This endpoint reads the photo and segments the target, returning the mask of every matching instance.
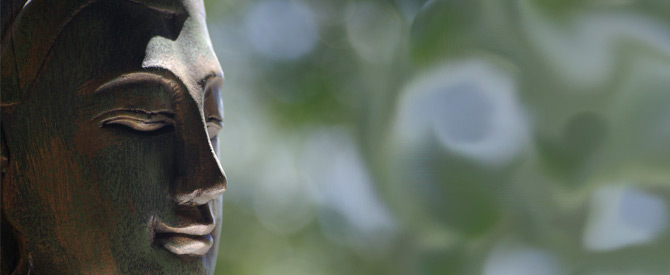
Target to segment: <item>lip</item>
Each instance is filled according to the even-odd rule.
[[[154,243],[177,255],[202,256],[209,252],[213,244],[213,238],[211,234],[215,227],[215,223],[201,224],[198,223],[181,226],[172,226],[165,224],[154,216],[152,224],[153,239]]]

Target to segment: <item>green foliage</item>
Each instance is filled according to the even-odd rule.
[[[670,268],[665,260],[670,239],[668,232],[669,136],[670,39],[668,6],[662,1],[557,1],[553,0],[405,1],[253,1],[211,0],[206,3],[211,36],[227,77],[225,90],[226,124],[222,136],[222,163],[229,176],[230,188],[224,196],[225,213],[217,274],[541,274],[666,274]],[[249,18],[260,4],[298,5],[295,21],[265,13],[271,28]],[[311,45],[306,52],[291,58],[260,50],[255,43],[270,43],[273,49]],[[319,35],[312,41],[289,30],[314,23]],[[266,26],[263,38],[249,38],[253,27]],[[451,96],[454,90],[465,91],[462,97]]]

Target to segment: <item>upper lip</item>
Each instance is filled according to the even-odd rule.
[[[213,244],[213,240],[212,233],[216,226],[214,217],[210,208],[209,203],[193,207],[188,207],[177,212],[179,219],[178,225],[170,225],[162,221],[157,217],[152,217],[150,224],[153,242],[158,245],[163,247],[174,254],[181,255],[202,256],[208,252]]]
[[[171,233],[187,235],[198,236],[202,236],[209,235],[213,231],[215,227],[215,223],[201,224],[192,224],[181,227],[176,227],[170,226],[166,224],[161,221],[156,219],[154,223],[154,233]]]

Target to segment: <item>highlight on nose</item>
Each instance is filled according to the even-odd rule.
[[[183,194],[175,195],[174,200],[180,205],[202,205],[216,198],[222,194],[226,189],[226,182],[224,177],[223,183],[215,185],[209,188],[205,189],[197,189],[192,192],[187,194]]]

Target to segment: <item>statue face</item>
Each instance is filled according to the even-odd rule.
[[[227,182],[216,155],[216,135],[222,124],[221,89],[223,74],[212,49],[205,23],[203,4],[199,1],[97,1],[72,9],[77,11],[72,18],[64,15],[47,55],[40,64],[17,64],[18,71],[33,70],[36,76],[11,111],[3,110],[2,125],[9,158],[2,184],[3,236],[10,229],[18,258],[14,258],[16,269],[32,269],[36,274],[123,273],[148,273],[171,274],[212,273],[216,257],[221,207],[220,198]],[[33,0],[25,9],[53,8],[37,0]],[[28,47],[18,46],[19,54]],[[38,33],[43,26],[33,26]]]

